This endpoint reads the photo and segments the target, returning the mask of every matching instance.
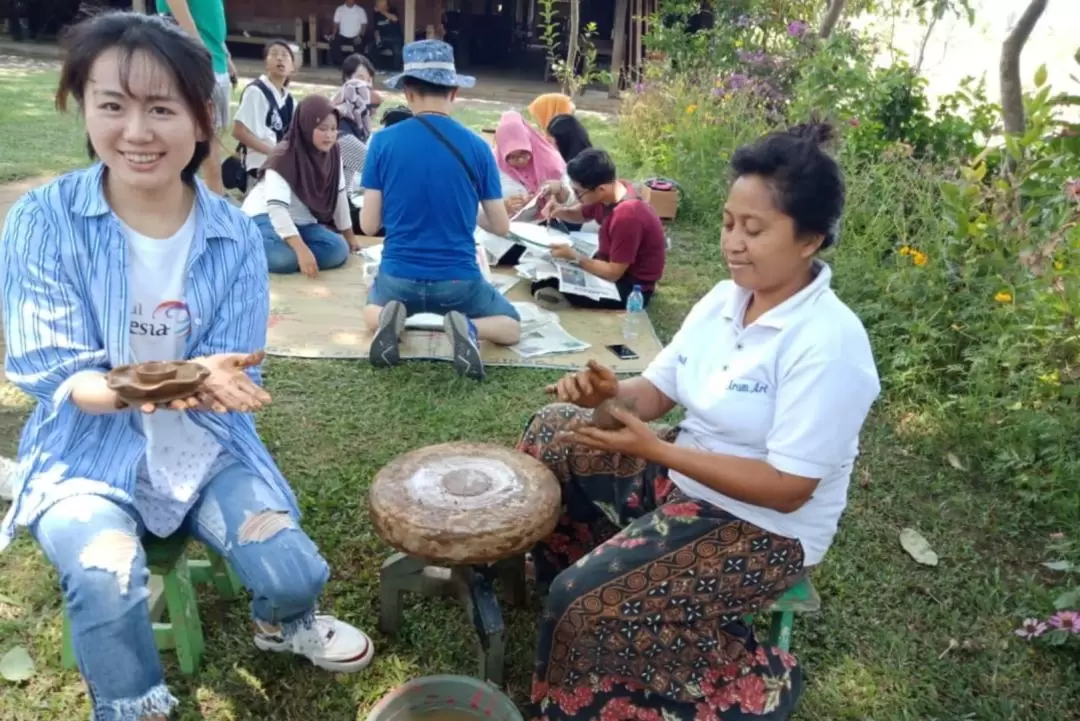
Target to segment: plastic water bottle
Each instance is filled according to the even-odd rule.
[[[626,314],[624,318],[623,329],[623,336],[624,340],[632,340],[637,338],[645,321],[644,300],[642,290],[640,285],[635,285],[627,299],[626,306]]]

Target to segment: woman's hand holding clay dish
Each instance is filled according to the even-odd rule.
[[[137,406],[142,412],[150,413],[160,409],[181,410],[208,410],[221,413],[232,411],[248,412],[260,409],[271,400],[269,393],[252,381],[244,370],[261,364],[265,354],[260,351],[252,354],[236,353],[219,354],[185,362],[163,363],[154,362],[120,367],[109,373],[108,385],[118,394],[118,407]]]

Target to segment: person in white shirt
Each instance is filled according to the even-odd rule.
[[[313,279],[319,271],[339,267],[347,261],[351,250],[361,249],[353,230],[338,139],[338,116],[329,99],[319,94],[305,97],[297,106],[295,119],[285,138],[274,150],[264,165],[259,181],[245,199],[242,208],[256,223],[263,234],[269,272],[274,273],[302,273]],[[326,226],[331,224],[338,232]]]
[[[336,67],[340,67],[344,57],[343,46],[347,45],[352,46],[354,52],[362,52],[365,32],[368,22],[368,17],[365,9],[357,4],[356,0],[345,0],[343,4],[336,8],[333,19],[334,27],[333,35],[330,44],[331,63]]]
[[[536,580],[550,588],[539,636],[532,702],[552,719],[600,717],[602,708],[620,707],[620,717],[745,719],[750,712],[786,719],[801,692],[802,675],[793,655],[759,643],[743,619],[773,602],[824,558],[843,512],[861,428],[881,388],[868,336],[860,320],[830,289],[831,271],[816,253],[835,244],[846,191],[839,165],[820,148],[830,135],[828,126],[811,125],[769,135],[735,152],[731,162],[734,178],[725,204],[721,248],[732,279],[720,282],[692,309],[675,337],[640,377],[622,380],[594,361],[548,388],[562,403],[547,406],[533,416],[517,448],[547,464],[563,486],[564,516],[554,533],[532,551]],[[648,425],[680,405],[686,414],[679,428],[656,431]],[[559,705],[573,698],[573,710]]]
[[[274,40],[266,45],[264,52],[266,72],[243,90],[233,125],[233,136],[239,143],[238,150],[241,154],[247,174],[254,179],[274,146],[283,139],[291,123],[294,107],[294,100],[288,89],[289,78],[295,67],[295,57],[289,44],[283,40]]]

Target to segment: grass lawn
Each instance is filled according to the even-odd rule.
[[[794,644],[811,680],[798,720],[972,719],[1075,720],[1080,703],[1080,676],[1075,655],[1032,649],[1011,634],[1021,612],[1042,596],[1036,569],[1046,538],[1025,515],[980,489],[979,481],[935,458],[919,457],[894,429],[886,406],[864,430],[864,455],[852,484],[849,509],[833,550],[813,578],[825,601],[821,615],[797,620]],[[557,375],[531,370],[494,368],[483,385],[456,379],[448,364],[410,362],[392,371],[374,372],[365,362],[269,359],[266,376],[275,403],[259,417],[262,435],[302,500],[305,526],[334,566],[323,608],[372,632],[379,656],[362,675],[335,678],[296,659],[257,653],[250,641],[245,603],[220,603],[209,590],[200,603],[209,648],[203,669],[193,682],[180,676],[171,655],[165,655],[168,680],[182,704],[179,719],[363,720],[367,709],[391,687],[421,673],[475,673],[470,631],[459,608],[451,601],[411,599],[401,636],[391,641],[376,633],[377,568],[388,553],[367,522],[366,491],[375,472],[398,453],[427,444],[463,439],[511,443],[533,409],[546,401],[541,387]],[[88,716],[88,700],[80,677],[59,667],[61,612],[56,575],[24,535],[0,560],[0,655],[17,643],[25,646],[37,662],[37,675],[0,693],[0,719],[7,721],[65,721]],[[84,162],[82,135],[72,119],[55,116],[48,102],[56,73],[34,72],[0,80],[0,180],[66,169]],[[717,241],[685,231],[677,235],[666,281],[652,313],[664,336],[670,337],[689,305],[720,277]],[[519,698],[527,691],[538,606],[511,612],[509,691]],[[27,403],[10,387],[0,392],[0,452],[12,453]],[[899,547],[896,534],[905,526],[919,527],[943,559],[937,568],[918,567]],[[499,111],[471,106],[461,114],[474,127],[491,124]],[[599,142],[605,130],[593,123]]]

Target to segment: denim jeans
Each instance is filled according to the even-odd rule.
[[[409,316],[424,313],[443,315],[456,310],[471,319],[498,316],[505,316],[520,321],[520,315],[515,307],[490,283],[481,277],[469,280],[424,281],[394,277],[381,272],[376,275],[367,300],[369,304],[384,306],[394,299],[403,303]]]
[[[339,234],[319,224],[297,226],[300,237],[315,257],[318,268],[324,270],[340,267],[348,260],[350,249],[347,241]],[[267,213],[253,217],[263,236],[269,272],[279,274],[299,273],[299,263],[295,251],[281,238],[273,226]]]
[[[71,628],[74,654],[90,693],[95,721],[134,721],[150,714],[165,714],[176,703],[165,686],[149,613],[149,572],[140,538],[146,533],[136,511],[102,496],[76,496],[63,499],[48,509],[31,530],[50,562],[57,568]],[[313,622],[316,602],[329,576],[329,567],[312,541],[285,511],[287,503],[276,490],[237,461],[225,466],[204,486],[182,529],[226,559],[253,597],[252,614],[259,621],[281,626],[286,637]]]

